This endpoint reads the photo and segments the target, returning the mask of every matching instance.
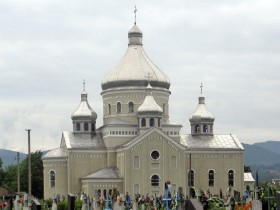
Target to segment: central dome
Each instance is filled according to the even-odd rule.
[[[106,90],[111,88],[126,87],[130,86],[135,87],[147,87],[148,83],[148,80],[150,80],[150,84],[154,87],[169,89],[170,85],[169,79],[149,58],[145,52],[142,46],[142,31],[135,24],[128,34],[129,41],[128,48],[125,54],[118,64],[106,75],[102,82],[102,90]]]

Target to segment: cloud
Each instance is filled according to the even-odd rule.
[[[196,108],[200,82],[203,82],[207,105],[216,118],[214,130],[219,133],[235,132],[240,138],[242,142],[249,143],[268,140],[279,140],[278,117],[280,114],[279,102],[280,64],[279,56],[280,18],[280,4],[277,0],[223,1],[158,1],[137,1],[137,24],[144,33],[143,41],[145,50],[153,62],[171,78],[170,117],[173,121],[184,124],[182,133],[190,133],[188,118]],[[91,105],[98,115],[98,126],[102,126],[102,114],[101,81],[108,71],[121,59],[127,48],[127,33],[134,23],[134,7],[136,2],[128,1],[60,1],[44,0],[39,2],[31,0],[24,1],[12,0],[0,2],[0,25],[1,29],[0,40],[0,98],[0,147],[24,151],[26,147],[25,143],[27,139],[26,128],[31,128],[33,149],[52,148],[59,146],[62,130],[72,130],[71,114],[79,104],[82,79],[86,79],[86,87]]]

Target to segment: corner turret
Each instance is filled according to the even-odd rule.
[[[202,83],[201,86],[201,94],[198,99],[198,105],[196,109],[189,119],[191,126],[191,134],[194,135],[213,135],[213,126],[215,118],[208,109],[205,104],[205,98],[202,94]]]
[[[83,90],[81,94],[81,101],[78,107],[73,113],[71,117],[72,118],[73,128],[73,132],[76,133],[91,133],[95,132],[96,128],[96,123],[97,115],[95,111],[91,108],[87,100],[87,93],[85,90],[85,81]]]

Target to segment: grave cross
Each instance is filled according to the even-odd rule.
[[[268,196],[267,197],[263,197],[268,200],[268,210],[270,210],[270,199],[272,199],[276,197],[271,197],[270,194],[270,187],[268,187]],[[268,185],[269,185],[269,184],[268,183]]]
[[[169,210],[170,209],[169,206],[168,202],[171,202],[171,198],[165,197],[161,200],[166,203],[166,210]]]
[[[105,210],[112,210],[110,206],[111,206],[110,203],[111,203],[111,199],[109,198],[109,194],[107,197],[106,195],[105,204],[106,205]]]
[[[165,197],[161,200],[166,203],[166,210],[167,210],[171,209],[169,207],[169,202],[171,202],[171,200],[172,200],[170,195],[171,195],[170,191],[169,191],[168,187],[166,187],[165,192]]]

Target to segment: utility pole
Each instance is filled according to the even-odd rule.
[[[31,186],[31,159],[30,144],[30,133],[31,129],[26,129],[26,130],[28,133],[28,192],[30,197],[32,195]]]
[[[191,164],[192,160],[190,159],[192,158],[191,155],[192,155],[190,152],[189,159],[189,168],[190,166],[188,177],[189,191],[189,199],[191,199],[191,189],[192,185],[191,187],[191,180],[192,175],[191,171],[192,173],[192,168]]]
[[[18,169],[17,173],[18,177],[17,182],[18,180],[18,193],[20,193],[20,173],[19,166],[19,162],[20,156],[18,151],[17,153],[17,171]]]

